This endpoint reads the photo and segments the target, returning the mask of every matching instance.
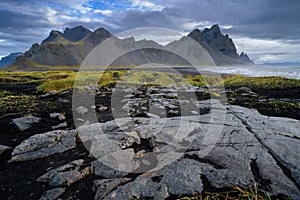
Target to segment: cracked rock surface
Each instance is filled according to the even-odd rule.
[[[32,136],[14,148],[10,162],[24,161],[47,157],[54,154],[61,153],[68,150],[76,147],[76,133],[74,130],[70,131],[60,130],[56,130],[58,131],[53,131],[45,133]]]
[[[262,116],[257,111],[237,106],[221,106],[214,101],[210,113],[197,116],[188,116],[158,119],[154,118],[122,118],[112,121],[83,126],[79,128],[79,133],[84,140],[92,143],[91,150],[95,149],[94,155],[112,154],[111,158],[112,174],[104,174],[101,165],[94,165],[98,175],[107,178],[111,177],[122,178],[133,172],[140,173],[138,177],[107,194],[104,199],[122,198],[126,199],[152,197],[156,199],[168,198],[172,195],[186,194],[190,195],[201,192],[205,187],[202,177],[214,188],[221,188],[225,185],[239,185],[248,186],[258,182],[261,188],[272,195],[287,194],[293,197],[299,197],[299,158],[300,147],[299,132],[300,124],[298,120]],[[226,112],[223,124],[213,120],[212,115],[220,112]],[[207,134],[209,129],[220,130],[220,134]],[[140,147],[141,140],[147,141],[147,145]],[[146,153],[139,157],[138,155],[143,149]],[[116,168],[125,164],[129,168]],[[121,173],[117,170],[124,170],[128,173]],[[206,105],[207,101],[197,103]],[[133,136],[127,133],[134,132]],[[87,136],[84,132],[88,132]]]
[[[248,187],[257,184],[259,189],[272,195],[284,194],[298,200],[300,194],[300,121],[293,119],[278,117],[270,117],[262,115],[256,110],[233,105],[224,105],[218,99],[198,100],[185,96],[184,100],[180,99],[179,90],[203,92],[204,88],[186,86],[185,88],[169,87],[171,88],[154,87],[149,91],[126,89],[126,93],[120,93],[124,101],[116,109],[120,114],[117,118],[95,123],[84,121],[76,130],[67,123],[67,127],[56,127],[70,130],[57,130],[33,135],[19,143],[13,148],[7,168],[8,173],[11,164],[15,171],[28,166],[33,167],[30,174],[31,179],[23,184],[37,184],[41,189],[37,196],[42,199],[158,199],[175,198],[181,195],[191,195],[207,191],[211,189],[220,191],[224,186],[235,185]],[[106,115],[112,108],[102,101],[94,110],[99,110],[102,116]],[[78,106],[75,112],[83,118],[92,109]],[[10,154],[9,147],[0,145],[0,154]],[[58,119],[58,123],[68,119],[60,118],[61,114],[53,112],[52,117]],[[242,93],[251,93],[245,88],[241,88]],[[0,183],[7,188],[11,183]]]

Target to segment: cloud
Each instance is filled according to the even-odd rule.
[[[137,7],[142,10],[162,10],[164,7],[160,5],[156,4],[146,0],[131,0],[132,4],[132,7]]]
[[[15,51],[24,51],[31,46],[32,43],[42,41],[49,33],[51,29],[63,30],[67,27],[71,27],[81,24],[86,26],[91,29],[103,27],[115,34],[128,29],[142,27],[160,27],[169,28],[186,34],[196,27],[202,29],[210,26],[214,24],[219,24],[223,32],[232,36],[237,45],[239,51],[246,51],[254,60],[259,61],[266,59],[272,60],[283,59],[297,60],[300,58],[295,54],[300,51],[300,20],[299,16],[300,1],[292,0],[283,1],[281,0],[254,0],[250,1],[236,0],[146,0],[110,0],[106,1],[88,0],[74,0],[70,1],[60,0],[46,0],[42,1],[36,0],[1,0],[0,5],[0,40],[2,41],[0,47],[0,55],[4,55]]]
[[[111,16],[113,12],[112,10],[101,10],[97,9],[93,11],[95,14],[99,14],[99,13],[106,16]]]

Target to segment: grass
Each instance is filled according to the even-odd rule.
[[[188,196],[184,197],[180,196],[176,199],[181,200],[275,200],[279,199],[284,200],[289,200],[289,198],[287,197],[282,197],[276,198],[278,197],[272,197],[267,193],[259,191],[257,184],[255,184],[254,187],[248,187],[233,186],[228,188],[228,191],[222,192],[204,192],[200,194],[196,194],[189,197]]]
[[[194,76],[188,75],[184,77],[180,75],[165,72],[129,71],[121,70],[95,71],[90,71],[76,72],[69,70],[65,70],[61,71],[33,72],[10,72],[0,71],[0,84],[13,84],[36,83],[38,84],[38,91],[44,93],[53,90],[60,91],[72,89],[76,78],[76,87],[82,85],[97,84],[100,86],[104,86],[117,83],[143,84],[154,85],[185,84],[191,84],[197,86],[220,86],[224,85],[226,87],[248,87],[251,89],[285,89],[289,88],[300,87],[300,80],[277,77],[255,77],[234,76],[226,77],[222,80],[220,77],[214,76]]]
[[[285,102],[276,100],[274,101],[267,102],[267,104],[270,108],[270,109],[280,113],[281,112],[296,112],[300,110],[300,102],[296,103],[290,102]]]
[[[237,75],[238,76],[233,76],[225,78],[224,81],[224,85],[227,87],[241,87],[243,86],[248,87],[252,89],[284,89],[296,87],[300,87],[300,80],[280,77],[249,77]]]
[[[36,96],[32,95],[14,95],[8,92],[1,91],[0,100],[0,113],[4,114],[11,113],[18,113],[29,112],[34,110],[37,108],[38,102]]]

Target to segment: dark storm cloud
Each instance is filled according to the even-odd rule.
[[[0,31],[3,33],[7,32],[10,33],[13,31],[20,31],[25,29],[34,28],[42,28],[49,27],[49,23],[48,20],[47,20],[42,17],[37,18],[37,16],[27,15],[20,13],[7,10],[0,10],[0,19]]]

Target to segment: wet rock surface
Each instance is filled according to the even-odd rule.
[[[210,99],[206,89],[187,85],[178,89],[174,86],[135,90],[130,88],[114,90],[123,101],[112,107],[109,103],[113,94],[109,88],[97,90],[95,106],[75,106],[75,112],[82,121],[81,126],[75,129],[71,106],[62,106],[65,110],[54,109],[41,117],[40,123],[49,118],[53,121],[40,131],[28,128],[18,140],[12,143],[4,142],[0,149],[7,155],[1,160],[0,171],[3,178],[0,182],[2,196],[6,199],[12,198],[17,199],[26,196],[30,199],[135,199],[157,199],[174,198],[180,195],[191,195],[210,190],[220,190],[227,185],[253,186],[257,182],[260,189],[273,195],[285,194],[297,199],[300,195],[300,154],[300,121],[294,119],[261,115],[257,110],[234,105],[227,105],[219,99]],[[55,93],[42,98],[54,100],[65,99],[71,102],[71,93]],[[257,98],[258,94],[246,88],[238,88],[235,92],[246,98]],[[90,110],[97,111],[97,122],[88,119]],[[56,128],[61,130],[52,130],[53,126],[64,125]],[[119,112],[115,117],[113,109]],[[12,147],[11,154],[7,145]],[[33,130],[32,135],[27,132]]]

